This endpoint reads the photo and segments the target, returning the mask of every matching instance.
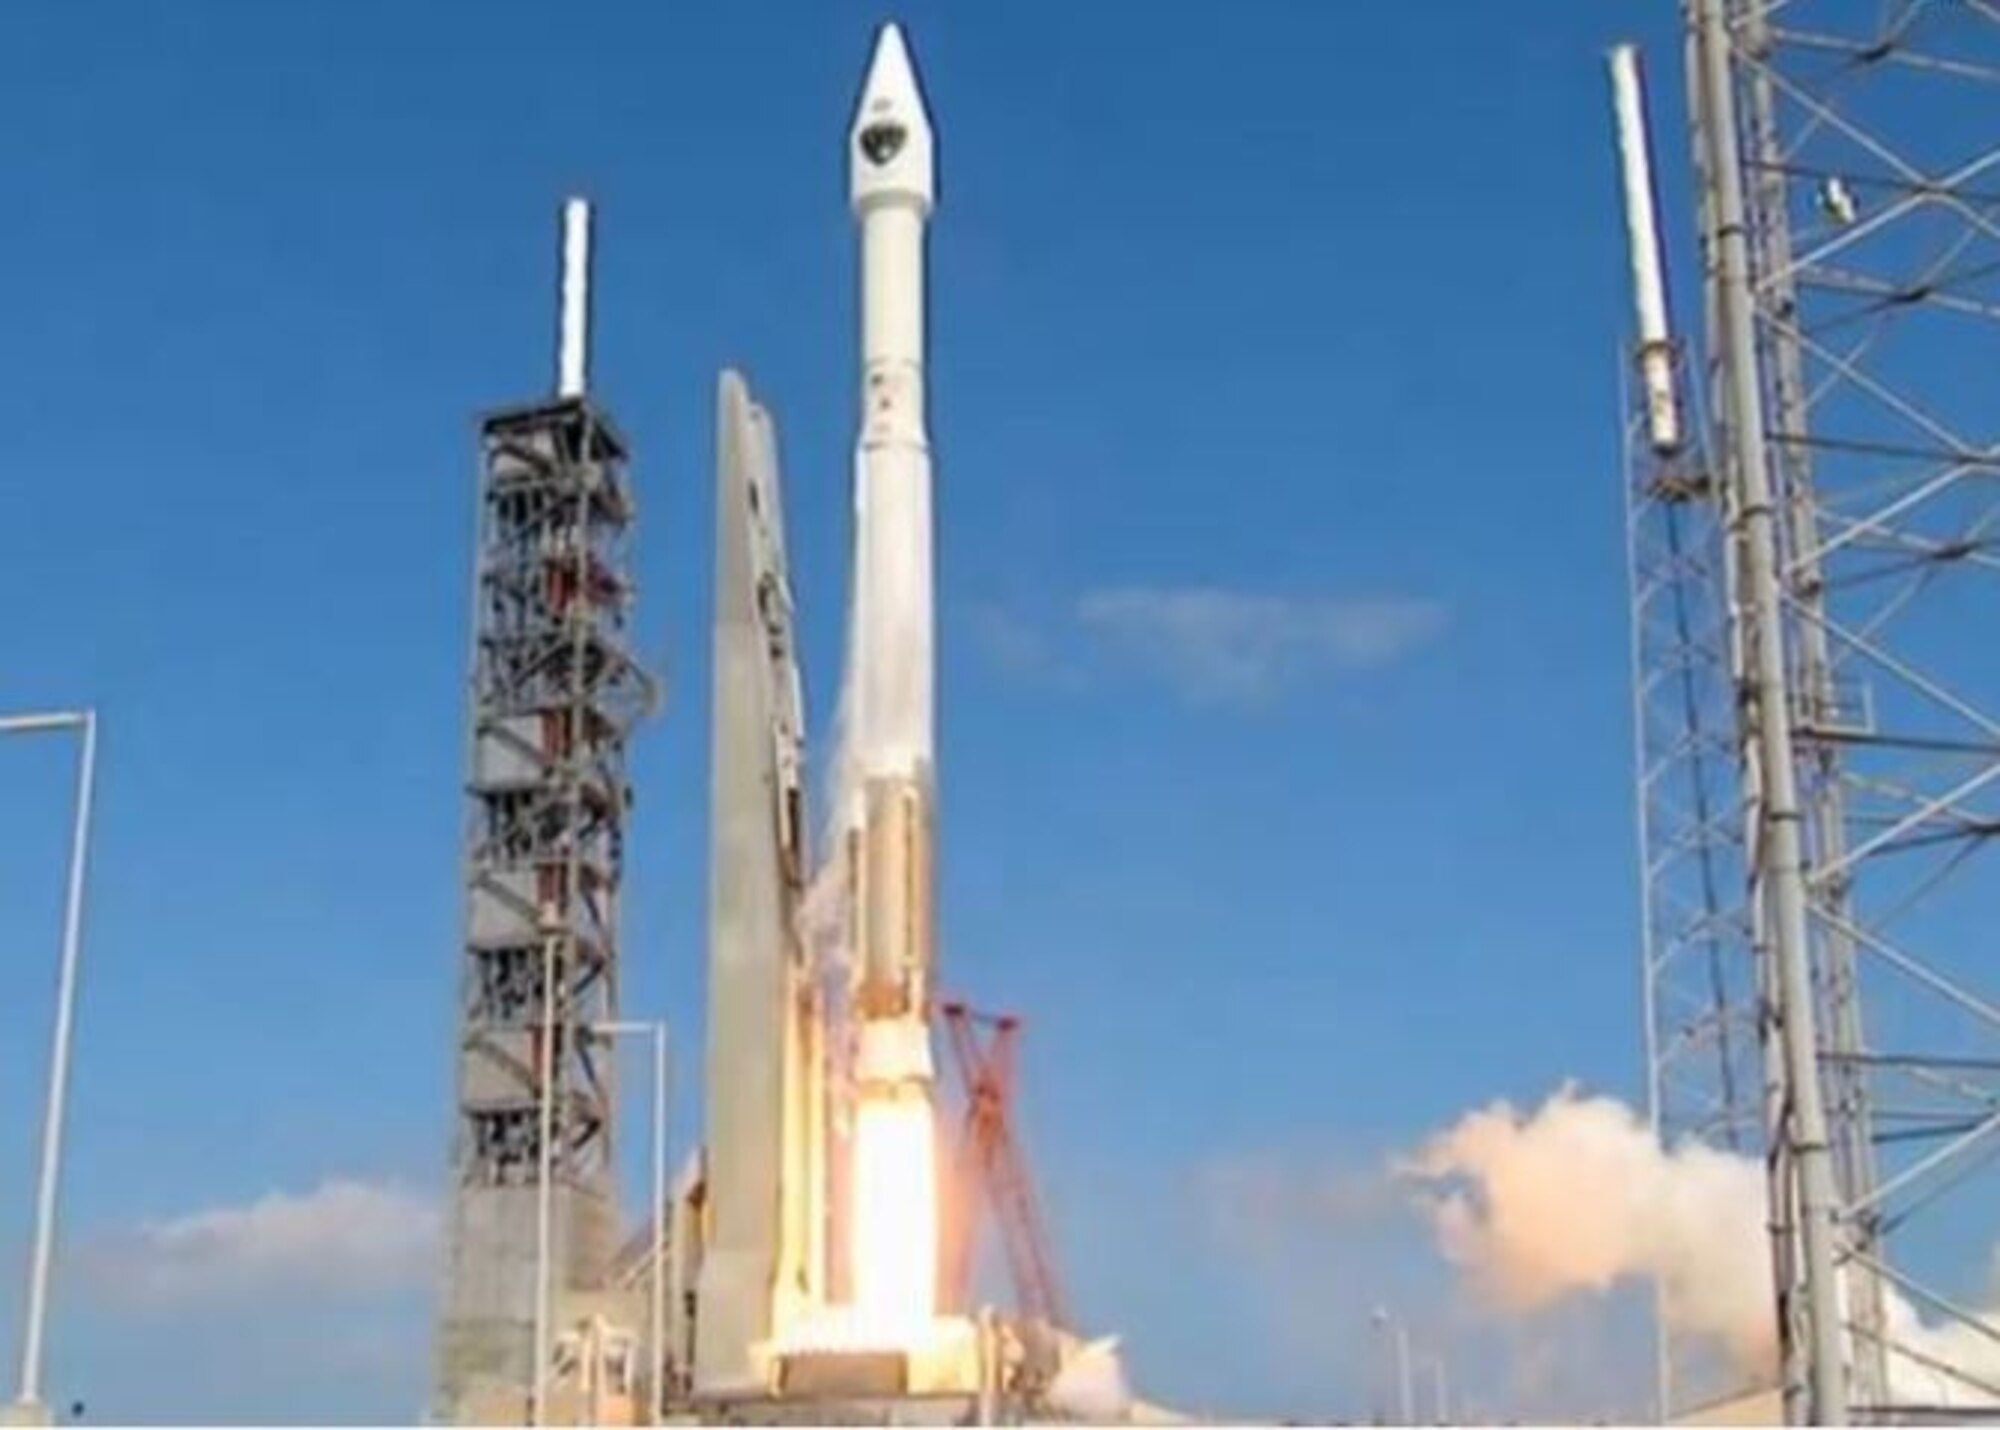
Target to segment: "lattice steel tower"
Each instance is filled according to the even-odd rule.
[[[467,888],[445,1292],[438,1335],[437,1410],[453,1420],[517,1419],[536,1386],[563,1295],[602,1287],[620,1235],[612,1175],[613,1099],[611,1047],[595,1030],[618,1015],[619,903],[630,787],[626,772],[627,738],[651,702],[652,686],[625,643],[633,590],[625,552],[634,512],[624,439],[586,392],[589,208],[574,200],[565,209],[562,313],[556,399],[495,412],[480,425],[480,499],[465,873]]]
[[[1686,0],[1707,327],[1703,371],[1712,396],[1716,539],[1703,554],[1730,618],[1729,723],[1737,743],[1744,881],[1722,899],[1744,904],[1754,976],[1730,984],[1728,1021],[1741,1023],[1748,988],[1764,1054],[1762,1151],[1769,1164],[1780,1369],[1790,1418],[1886,1420],[2000,1405],[2000,1327],[1969,1309],[1964,1263],[1983,1260],[1997,1180],[1985,1168],[2000,1149],[2000,1015],[1990,941],[2000,902],[1987,845],[2000,826],[2000,669],[1984,634],[2000,627],[2000,407],[1990,382],[2000,357],[2000,8],[1988,0]]]
[[[1695,1142],[1747,1156],[1761,1153],[1763,1072],[1756,1017],[1758,1002],[1745,891],[1744,830],[1736,753],[1735,691],[1741,679],[1741,658],[1731,639],[1722,491],[1698,412],[1685,412],[1687,362],[1669,324],[1638,56],[1623,46],[1611,57],[1638,313],[1624,430],[1641,883],[1642,977],[1649,1119],[1663,1146]],[[1663,1286],[1656,1309],[1658,1413],[1664,1418],[1742,1390],[1744,1377],[1714,1346],[1674,1334],[1677,1317]]]

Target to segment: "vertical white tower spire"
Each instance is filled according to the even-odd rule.
[[[1637,49],[1629,43],[1616,46],[1609,57],[1624,192],[1636,323],[1636,350],[1645,397],[1649,441],[1656,452],[1669,455],[1680,447],[1682,438],[1652,171],[1650,142]]]
[[[582,197],[570,197],[563,205],[559,311],[557,396],[563,399],[580,398],[587,391],[590,333],[591,204]]]

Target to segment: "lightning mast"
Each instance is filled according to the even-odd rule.
[[[1716,400],[1716,471],[1725,531],[1715,575],[1733,617],[1745,865],[1768,1088],[1762,1147],[1770,1162],[1780,1361],[1788,1419],[1889,1421],[2000,1403],[2000,1389],[1964,1352],[2000,1343],[2000,1329],[1967,1308],[1951,1207],[1990,1206],[2000,1145],[2000,1015],[1983,940],[2000,908],[1992,878],[1977,873],[2000,818],[2000,673],[1978,636],[1999,618],[2000,411],[1976,379],[2000,359],[2000,151],[1993,124],[2000,83],[2000,7],[1980,0],[1685,0],[1709,327],[1705,368]]]
[[[635,513],[625,440],[588,392],[589,206],[576,199],[565,204],[556,396],[500,411],[482,421],[465,867],[466,895],[446,1282],[438,1341],[437,1397],[447,1417],[476,1423],[518,1418],[530,1394],[539,1410],[556,1309],[565,1295],[603,1287],[619,1233],[611,1164],[614,1104],[610,1045],[593,1030],[616,1020],[625,827],[632,796],[625,758],[630,733],[652,702],[653,686],[626,646],[633,589],[626,550]]]

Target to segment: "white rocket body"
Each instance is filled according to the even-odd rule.
[[[925,233],[936,190],[933,135],[902,35],[893,24],[881,32],[849,139],[850,197],[860,231],[862,358],[860,431],[855,464],[855,551],[848,721],[849,776],[845,819],[853,853],[858,1042],[855,1071],[862,1090],[929,1083],[932,1069],[927,1021],[934,941],[931,896],[934,787],[934,625],[931,466],[925,410]]]

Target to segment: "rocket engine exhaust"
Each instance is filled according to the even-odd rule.
[[[934,1072],[929,1033],[927,972],[931,966],[931,845],[926,792],[913,780],[870,780],[863,793],[864,816],[856,864],[861,893],[855,905],[858,984],[854,1001],[858,1016],[854,1069],[852,1269],[856,1310],[865,1324],[902,1339],[916,1333],[935,1315],[939,1231]]]
[[[854,1203],[852,1235],[854,1307],[862,1326],[900,1344],[921,1336],[936,1314],[938,1191],[934,1110],[928,1084],[905,1084],[885,1091],[864,1088],[858,1096],[853,1127]]]

